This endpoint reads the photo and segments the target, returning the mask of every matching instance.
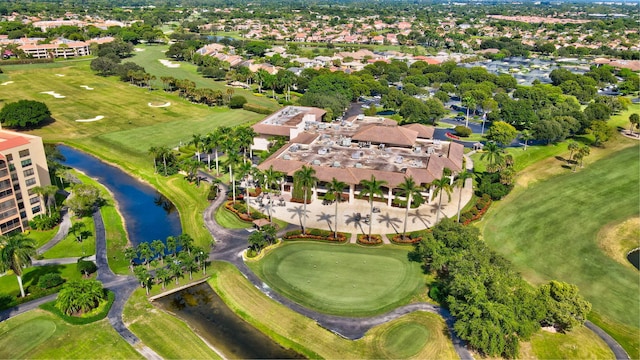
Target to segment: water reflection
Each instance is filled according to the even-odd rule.
[[[189,324],[201,336],[227,358],[234,359],[299,359],[304,357],[294,351],[284,348],[278,344],[233,313],[206,282],[158,299],[155,303],[160,307],[175,314]]]
[[[157,195],[154,199],[154,203],[157,207],[158,206],[164,210],[167,215],[171,214],[175,212],[176,211],[176,207],[175,206],[170,200],[160,193],[157,193]]]

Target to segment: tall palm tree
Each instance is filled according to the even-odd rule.
[[[230,151],[227,151],[227,164],[229,171],[230,179],[230,183],[232,187],[233,202],[235,205],[236,191],[234,173],[233,169],[235,168],[240,161],[240,157],[239,153]]]
[[[402,237],[404,239],[406,232],[407,227],[408,213],[413,201],[417,199],[422,199],[421,188],[414,180],[411,175],[410,177],[405,177],[404,181],[398,187],[403,195],[406,197],[407,201],[405,212],[405,216]]]
[[[460,190],[458,205],[457,216],[457,222],[461,221],[460,220],[461,206],[462,191],[465,185],[466,180],[472,177],[472,173],[469,172],[465,170],[461,172],[460,172],[454,183],[456,187],[458,187]]]
[[[573,159],[573,153],[578,150],[580,146],[579,145],[576,141],[569,141],[567,147],[570,152],[570,154],[569,159]]]
[[[161,240],[157,239],[151,242],[151,247],[156,255],[160,258],[162,264],[164,264],[164,260],[163,262],[166,246]]]
[[[502,163],[503,159],[503,150],[494,142],[488,142],[484,148],[484,152],[479,159],[483,160],[486,158],[488,162],[487,170],[494,173],[498,166]]]
[[[137,246],[137,251],[140,257],[144,259],[148,269],[150,266],[150,261],[153,257],[154,256],[154,252],[149,245],[149,243],[143,242]]]
[[[371,235],[373,218],[373,198],[377,195],[384,197],[381,187],[387,184],[387,182],[383,180],[378,180],[372,175],[370,180],[361,180],[360,185],[364,188],[359,192],[363,196],[368,196],[370,205],[369,225],[368,238],[371,241]]]
[[[178,240],[173,236],[168,236],[166,240],[167,246],[167,248],[171,253],[175,258],[176,251],[178,246]]]
[[[154,169],[154,173],[157,173],[157,163],[158,153],[159,155],[158,147],[153,146],[148,149],[149,156],[150,154],[153,158]]]
[[[528,141],[532,139],[533,139],[533,135],[530,130],[525,129],[521,131],[520,137],[524,142],[524,151],[528,150],[527,149]]]
[[[253,129],[253,128],[245,126],[246,127],[240,127],[236,129],[235,134],[238,141],[243,150],[243,155],[246,160],[247,150],[249,148],[249,159],[252,159],[252,146],[254,137],[258,135]]]
[[[301,169],[300,169],[294,173],[294,180],[298,185],[303,187],[304,191],[303,206],[303,213],[302,232],[304,235],[306,228],[306,216],[307,218],[306,208],[308,196],[308,192],[309,188],[313,188],[316,184],[318,180],[315,175],[316,171],[310,166],[303,165]]]
[[[253,166],[252,163],[248,162],[243,162],[245,163],[239,164],[237,171],[240,177],[244,178],[245,182],[245,199],[247,211],[247,215],[250,216],[249,195],[249,188],[248,183],[249,185],[248,179],[253,170]]]
[[[470,96],[467,96],[462,99],[462,102],[465,106],[467,111],[466,112],[466,119],[465,126],[468,127],[469,117],[470,108],[472,108],[472,106],[475,113],[475,108],[477,104],[475,98],[474,98]]]
[[[167,176],[167,158],[171,153],[171,149],[165,146],[162,146],[157,148],[158,156],[162,158],[163,162],[164,176]]]
[[[451,201],[451,196],[452,188],[450,184],[450,179],[446,177],[442,177],[441,179],[436,179],[430,184],[435,187],[435,191],[433,193],[433,198],[439,194],[439,200],[438,207],[436,213],[436,224],[438,221],[441,210],[442,198],[442,193],[446,192],[448,196],[448,201]]]
[[[189,143],[190,144],[194,145],[195,149],[195,154],[197,157],[198,161],[200,161],[200,148],[204,141],[204,137],[202,135],[198,134],[193,134],[191,139]]]
[[[334,238],[337,238],[338,230],[338,204],[342,199],[342,193],[347,184],[338,180],[334,177],[327,185],[328,189],[328,194],[332,194],[334,196],[335,206],[335,219],[334,234]]]
[[[272,190],[272,186],[278,185],[278,183],[284,176],[285,175],[281,172],[276,170],[275,171],[272,164],[268,169],[264,171],[265,181],[265,186],[268,191]]]
[[[211,145],[215,152],[215,157],[216,171],[218,177],[219,175],[219,159],[218,148],[223,145],[225,136],[224,133],[225,129],[220,127],[207,135],[207,140]]]
[[[32,263],[31,257],[36,255],[36,244],[35,240],[28,238],[24,234],[21,233],[9,236],[6,235],[0,236],[0,271],[12,270],[16,276],[19,285],[21,296],[25,298],[25,294],[22,282],[23,267],[24,268],[31,265]]]

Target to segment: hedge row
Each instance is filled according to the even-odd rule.
[[[20,59],[4,60],[0,61],[0,65],[11,65],[28,64],[49,63],[54,63],[53,59],[47,58],[45,59]]]
[[[225,208],[235,214],[241,221],[251,222],[257,219],[266,218],[266,216],[256,211],[251,211],[251,216],[247,215],[246,210],[246,204],[239,202],[234,203],[231,201],[225,202]]]
[[[61,311],[55,306],[56,301],[47,302],[47,303],[40,305],[40,309],[46,310],[56,315],[65,321],[71,324],[78,325],[82,325],[87,324],[101,320],[106,317],[115,299],[115,293],[109,290],[104,290],[107,291],[107,303],[100,313],[89,317],[81,317],[69,316],[65,314]]]
[[[326,230],[318,229],[308,229],[304,235],[301,230],[296,230],[290,231],[285,234],[284,239],[290,240],[293,239],[306,239],[323,240],[331,242],[347,242],[347,234],[338,231],[337,238],[334,237],[334,232]]]
[[[481,198],[477,200],[475,205],[470,210],[466,211],[460,215],[460,222],[466,225],[481,218],[485,214],[492,202],[490,195],[484,193]]]
[[[245,110],[253,112],[260,114],[269,115],[273,113],[271,109],[261,106],[253,104],[247,103],[241,107]]]
[[[420,242],[426,234],[432,231],[428,229],[426,230],[421,230],[407,233],[403,238],[403,234],[397,234],[391,237],[391,241],[398,244],[414,244]]]

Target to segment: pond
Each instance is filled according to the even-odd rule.
[[[640,270],[640,249],[635,249],[627,254],[627,258],[630,263],[637,269]]]
[[[172,203],[152,187],[136,179],[120,169],[83,152],[67,146],[59,145],[58,149],[66,159],[63,164],[74,168],[95,179],[107,188],[113,195],[118,204],[119,210],[125,221],[130,241],[135,246],[142,242],[150,242],[156,239],[165,241],[167,237],[179,235],[182,231],[179,216]]]
[[[160,298],[154,302],[159,307],[177,316],[186,322],[202,337],[226,358],[233,359],[300,359],[304,357],[292,350],[286,349],[278,344],[232,312],[207,283],[203,283]]]

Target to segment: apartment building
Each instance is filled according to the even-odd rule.
[[[28,226],[28,221],[37,215],[45,214],[45,207],[40,196],[32,192],[34,187],[51,185],[42,139],[39,137],[0,129],[0,234],[5,234],[14,231],[24,231]]]

